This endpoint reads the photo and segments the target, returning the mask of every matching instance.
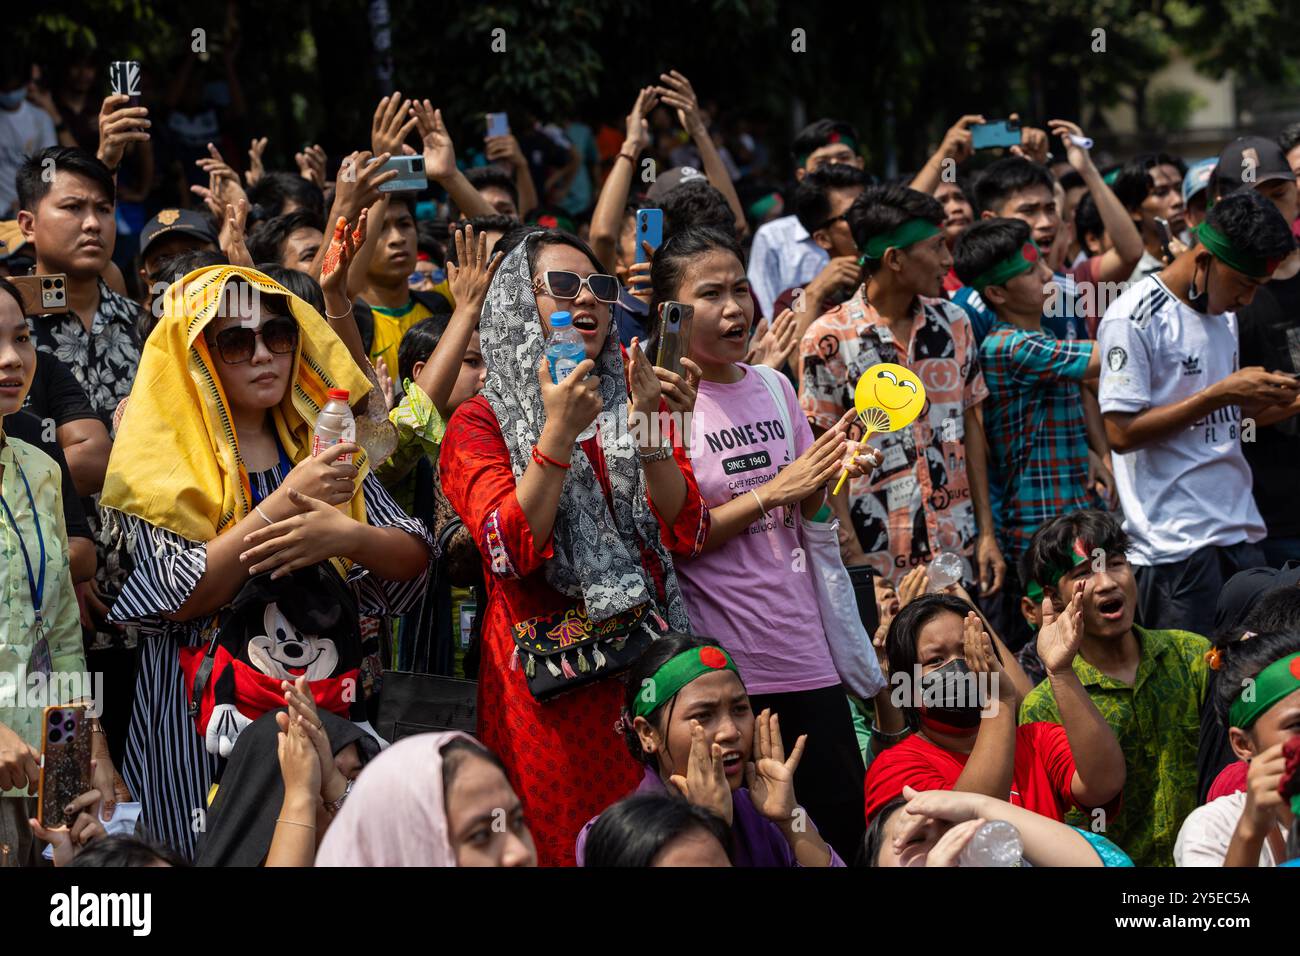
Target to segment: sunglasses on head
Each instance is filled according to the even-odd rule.
[[[268,351],[274,354],[286,354],[294,352],[297,346],[299,330],[295,320],[285,317],[278,317],[263,322],[260,328],[236,327],[228,328],[216,334],[215,341],[221,359],[228,364],[241,364],[252,360],[256,350],[256,339],[260,336]]]
[[[555,298],[570,300],[577,299],[584,284],[598,301],[608,304],[617,303],[619,295],[619,282],[615,277],[603,274],[593,274],[584,278],[571,271],[552,270],[544,273],[535,280],[535,290],[539,288]]]

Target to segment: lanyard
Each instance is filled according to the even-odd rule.
[[[280,481],[284,480],[292,469],[293,465],[282,445],[277,440],[277,449],[279,453],[279,459]],[[252,484],[250,479],[250,493],[253,499],[254,506],[260,505],[264,497]]]
[[[30,485],[15,455],[14,463],[23,482],[31,509],[38,541],[40,566],[39,577],[34,575],[28,551],[20,528],[4,496],[0,492],[0,503],[18,539],[23,554],[31,597],[34,606],[36,626],[40,631],[43,627],[43,617],[42,612],[46,570],[46,551],[39,517]]]

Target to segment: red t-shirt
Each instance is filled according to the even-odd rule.
[[[1077,806],[1071,788],[1075,765],[1064,728],[1056,723],[1035,722],[1017,726],[1012,787],[1008,802],[1062,822],[1067,810]],[[865,781],[865,811],[867,820],[893,799],[901,796],[904,784],[919,791],[939,789],[951,790],[964,768],[969,755],[945,750],[913,733],[904,740],[880,754],[871,764]]]
[[[1216,777],[1206,797],[1206,804],[1220,797],[1246,791],[1249,763],[1241,759],[1225,766]]]

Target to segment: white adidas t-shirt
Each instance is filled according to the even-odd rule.
[[[1260,541],[1267,532],[1252,496],[1252,475],[1241,448],[1241,410],[1228,405],[1178,433],[1125,454],[1112,453],[1112,463],[1129,534],[1134,546],[1130,556],[1134,564],[1147,566],[1184,560],[1199,548]],[[1184,305],[1155,275],[1131,287],[1107,308],[1097,334],[1102,359],[1099,393],[1101,412],[1136,412],[1181,401],[1231,375],[1238,367],[1238,323],[1234,312],[1206,316]]]

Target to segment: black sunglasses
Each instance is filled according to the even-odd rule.
[[[263,323],[259,329],[243,327],[231,327],[216,334],[215,341],[222,360],[228,364],[240,364],[250,361],[255,354],[257,337],[261,337],[268,351],[274,354],[285,354],[294,352],[297,345],[299,332],[297,323],[292,318],[273,318]]]
[[[536,281],[541,290],[556,298],[570,300],[578,298],[584,283],[598,301],[608,304],[617,303],[619,295],[619,282],[615,277],[603,274],[593,274],[584,278],[572,271],[552,270],[543,273]]]

